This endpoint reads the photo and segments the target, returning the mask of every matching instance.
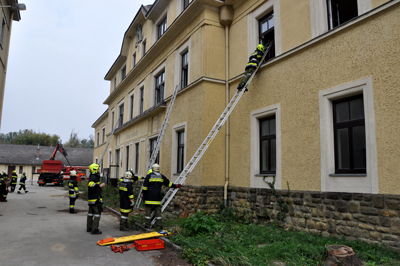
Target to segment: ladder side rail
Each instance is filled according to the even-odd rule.
[[[204,153],[226,121],[236,105],[244,93],[246,88],[252,80],[265,58],[272,46],[272,42],[270,42],[267,48],[264,52],[263,56],[259,64],[245,85],[242,89],[237,91],[225,109],[223,113],[216,123],[213,127],[211,131],[195,153],[195,154],[186,166],[182,173],[179,177],[177,181],[179,180],[179,184],[183,184],[183,183],[197,164],[197,163],[201,158]],[[170,188],[164,197],[162,201],[162,208],[161,212],[163,212],[169,203],[175,195],[179,189]],[[191,162],[196,155],[199,150],[201,150],[199,154],[193,163]],[[153,219],[151,224],[153,225],[155,223],[155,219]],[[213,129],[217,127],[217,131]],[[203,149],[200,148],[205,145]],[[187,173],[183,173],[187,170]],[[189,168],[188,170],[185,169],[189,167]]]
[[[156,145],[153,151],[147,166],[147,171],[149,170],[154,163],[157,155],[159,151],[161,143],[170,119],[170,114],[172,110],[172,107],[175,101],[180,85],[176,85],[175,89],[172,96],[170,103],[167,109],[167,113],[166,114],[159,134],[157,138]],[[135,204],[135,209],[138,209],[140,206],[142,199],[143,198],[139,197],[138,198]],[[138,195],[141,195],[143,188],[143,182],[139,191]]]

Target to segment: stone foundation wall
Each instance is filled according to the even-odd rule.
[[[288,208],[287,216],[284,222],[285,226],[291,227],[296,230],[319,234],[323,236],[345,237],[351,239],[359,239],[369,243],[384,243],[400,252],[400,219],[399,215],[400,207],[400,195],[390,195],[355,193],[343,193],[300,191],[277,190],[275,196],[271,189],[228,187],[228,206],[235,208],[242,212],[250,214],[257,220],[275,220],[280,210],[277,203],[280,198],[287,204]],[[223,194],[223,187],[204,187],[184,186],[176,195],[169,205],[166,211],[183,211],[186,207],[190,213],[200,210],[213,213],[219,211],[220,205],[224,203]]]

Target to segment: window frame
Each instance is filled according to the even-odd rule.
[[[124,101],[123,101],[118,104],[118,116],[119,122],[117,127],[121,127],[124,123],[124,110],[125,106],[124,105]]]
[[[121,77],[121,82],[123,82],[123,81],[126,77],[127,73],[127,69],[125,64],[121,69],[121,73],[120,71]]]
[[[165,69],[162,69],[158,74],[154,75],[154,79],[155,84],[154,89],[154,106],[164,101],[165,97],[165,89],[166,79],[165,81],[166,76]],[[159,83],[159,79],[161,77],[160,81]],[[158,98],[159,95],[159,100]]]
[[[106,143],[105,142],[105,134],[106,136],[105,131],[105,127],[102,127],[102,144]]]
[[[5,34],[7,27],[7,22],[5,18],[4,14],[2,14],[1,26],[0,39],[0,46],[3,51],[5,47],[5,42],[6,34]]]
[[[270,34],[274,35],[272,39],[273,43],[271,48],[270,49],[270,50],[266,56],[264,62],[265,62],[274,58],[275,56],[275,19],[274,10],[272,10],[265,15],[258,19],[258,26],[259,30],[258,34],[259,38],[259,43],[262,43],[267,49],[267,44],[269,44],[269,38],[268,40],[264,40],[265,36],[272,35]],[[263,22],[267,22],[268,26],[271,16],[272,18],[274,23],[274,27],[269,27],[269,25],[267,31],[262,32],[262,26]]]
[[[129,95],[129,120],[131,120],[135,117],[134,114],[135,105],[134,103],[135,97],[134,92],[136,91],[132,91]]]
[[[132,55],[132,70],[136,65],[136,50]]]
[[[177,140],[178,138],[177,145],[177,162],[176,171],[177,173],[181,173],[185,167],[185,160],[184,162],[185,156],[185,144],[186,136],[185,138],[186,133],[184,129],[180,129],[182,130],[177,131]],[[181,141],[183,137],[183,143],[182,145]]]
[[[139,170],[139,166],[140,152],[140,142],[135,142],[135,169],[134,167],[135,171],[135,174],[137,174]]]
[[[157,25],[157,40],[161,38],[165,33],[167,29],[167,16],[163,17]]]
[[[321,161],[321,191],[363,193],[379,193],[377,162],[377,152],[375,116],[372,80],[372,76],[354,81],[324,90],[319,92],[320,119]],[[363,93],[364,103],[365,129],[366,143],[366,155],[367,163],[366,174],[335,174],[334,141],[333,114],[332,101]]]
[[[280,189],[282,188],[282,166],[281,151],[282,147],[281,140],[281,104],[276,104],[270,106],[264,107],[250,112],[250,141],[251,145],[250,150],[250,187],[257,188],[270,188],[264,181],[264,176],[266,176],[266,181],[272,182],[274,175],[276,179],[275,184],[275,188]],[[275,116],[276,154],[276,169],[275,174],[269,174],[261,173],[260,168],[260,119],[266,118]]]
[[[260,151],[259,160],[260,158],[259,165],[259,174],[262,175],[276,175],[276,151],[274,156],[275,158],[275,170],[271,169],[272,164],[271,160],[273,156],[271,148],[271,143],[274,139],[275,141],[275,151],[276,149],[276,119],[275,115],[270,115],[272,116],[267,116],[259,118],[259,141]],[[269,121],[273,119],[275,122],[275,134],[263,135],[262,134],[262,128],[261,126],[262,122]],[[262,143],[263,141],[267,141],[269,145],[268,146],[268,164],[270,167],[269,169],[264,171],[262,168],[264,158],[263,157]]]
[[[149,155],[148,159],[150,162],[151,156],[152,155],[154,148],[155,150],[155,144],[156,146],[158,136],[150,138],[149,139]],[[159,164],[160,162],[160,150],[159,150],[156,158],[154,162],[155,163]]]
[[[189,82],[189,51],[188,49],[181,53],[181,89],[182,89],[188,86]],[[186,62],[185,60],[186,57]]]
[[[96,146],[99,146],[100,144],[100,131],[97,131],[96,134]]]
[[[363,110],[363,119],[352,119],[347,121],[339,122],[337,120],[336,112],[338,104],[347,102],[348,103],[353,100],[361,98],[363,102],[363,94],[358,94],[358,95],[347,97],[332,101],[333,113],[334,142],[335,164],[335,174],[350,174],[357,173],[366,174],[366,168],[355,168],[354,163],[355,152],[354,149],[354,140],[352,135],[354,127],[364,126],[364,135],[365,133],[365,120],[364,107]],[[338,139],[338,131],[342,129],[348,129],[347,135],[349,143],[347,148],[349,149],[349,169],[339,168],[340,162],[339,164],[340,159]],[[366,149],[366,144],[364,139],[364,145]],[[366,163],[366,157],[365,159],[365,165]]]
[[[357,15],[352,18],[345,21],[341,23],[340,21],[335,22],[334,17],[332,14],[335,10],[333,8],[333,1],[335,1],[337,5],[338,3],[339,5],[338,1],[341,1],[339,0],[326,0],[326,8],[328,23],[328,29],[331,30],[342,25],[343,24],[359,16],[358,6],[358,2],[357,0],[353,0],[351,1],[355,1],[357,11]],[[336,10],[336,13],[339,14],[340,10]],[[346,0],[347,3],[352,0]],[[345,9],[348,10],[348,8]],[[340,20],[340,18],[337,19]]]
[[[142,114],[143,114],[144,110],[144,86],[142,86],[142,88],[141,86],[139,90],[140,92],[140,96],[139,113]]]

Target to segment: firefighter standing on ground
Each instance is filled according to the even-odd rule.
[[[162,185],[169,187],[176,188],[180,188],[183,186],[180,184],[174,184],[168,180],[165,176],[160,173],[160,166],[157,164],[153,164],[152,168],[152,172],[146,175],[143,186],[143,195],[145,206],[145,228],[151,228],[151,214],[154,210],[156,222],[157,231],[158,230],[162,229],[161,204],[161,191]]]
[[[134,203],[133,186],[132,173],[133,172],[130,171],[126,172],[124,178],[121,178],[119,184],[120,206],[121,217],[120,220],[120,231],[128,231],[130,230],[128,224],[128,218],[129,214],[132,210]]]
[[[79,194],[79,190],[78,183],[76,179],[77,172],[75,171],[77,170],[71,170],[70,173],[70,177],[68,182],[69,194],[69,198],[70,202],[69,207],[69,213],[74,214],[78,213],[76,212],[74,206],[75,208],[75,202],[77,198],[78,200]]]
[[[19,183],[20,187],[17,193],[20,194],[21,194],[21,189],[23,188],[26,194],[28,191],[26,190],[25,183],[27,179],[26,177],[26,173],[24,171],[23,174],[21,176]]]
[[[101,193],[102,189],[105,185],[105,183],[100,183],[100,174],[98,173],[99,165],[97,164],[91,164],[89,167],[91,174],[89,177],[88,188],[88,201],[89,207],[87,221],[87,232],[91,232],[91,234],[99,234],[103,233],[98,229],[102,210],[102,198]]]
[[[243,88],[251,76],[254,71],[258,66],[263,56],[264,50],[265,49],[263,45],[261,44],[260,43],[257,47],[257,49],[250,55],[248,63],[245,68],[245,73],[241,80],[240,80],[239,84],[237,88],[239,90],[243,89]],[[247,87],[246,90],[247,92]]]
[[[4,170],[1,176],[0,174],[0,192],[1,202],[7,202],[8,188],[8,180],[9,182],[8,176]]]
[[[12,173],[11,186],[11,192],[12,194],[15,190],[17,184],[18,176],[16,173],[15,169]]]

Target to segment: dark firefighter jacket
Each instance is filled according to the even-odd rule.
[[[25,185],[26,179],[27,179],[25,175],[21,175],[20,181],[19,184],[21,185]]]
[[[13,173],[12,175],[12,179],[11,184],[15,185],[13,184],[15,184],[16,186],[18,177],[16,173]]]
[[[128,171],[132,174],[132,179],[131,177],[132,182],[137,182],[135,181],[141,180],[141,176],[135,176],[135,175],[132,171]],[[122,179],[121,177],[120,181]]]
[[[176,188],[176,185],[169,181],[165,176],[160,173],[156,171],[154,171],[149,174],[146,175],[143,186],[143,191],[145,204],[154,205],[161,205],[161,191],[162,185],[164,185],[168,187]]]
[[[120,209],[121,213],[128,213],[132,211],[131,202],[133,202],[134,198],[133,191],[132,180],[126,178],[122,179],[121,177],[119,184],[120,205]]]
[[[95,173],[97,174],[92,174],[89,176],[88,189],[88,203],[91,204],[96,204],[96,202],[102,202],[102,197],[101,195],[102,189],[100,186],[100,177],[99,173]]]
[[[69,197],[72,198],[76,198],[76,194],[79,194],[78,181],[77,183],[76,176],[70,176],[70,178],[68,182],[69,192]]]
[[[245,69],[252,68],[257,68],[257,67],[261,60],[263,56],[263,52],[258,49],[257,49],[250,55],[248,64],[247,64]]]

